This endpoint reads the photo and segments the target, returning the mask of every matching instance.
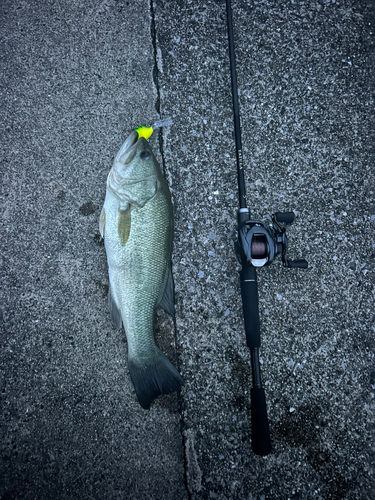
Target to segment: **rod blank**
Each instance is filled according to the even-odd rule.
[[[235,61],[234,41],[232,19],[231,0],[226,0],[228,34],[230,65],[231,77],[232,99],[234,118],[235,137],[238,180],[239,200],[240,208],[246,208],[246,193],[242,157],[242,143],[241,136],[240,117],[238,100],[237,79]]]
[[[250,349],[253,379],[253,386],[251,393],[252,437],[252,448],[254,453],[263,456],[269,454],[271,450],[271,445],[264,390],[261,385],[259,361],[260,333],[258,295],[256,269],[244,261],[240,275],[242,300],[247,344]],[[231,4],[230,0],[226,0],[226,2],[231,79],[236,149],[237,168],[238,178],[239,208],[238,219],[239,225],[249,219],[249,213],[246,209],[246,195],[242,157],[242,146],[236,70]]]

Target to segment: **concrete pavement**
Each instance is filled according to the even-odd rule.
[[[262,459],[251,452],[250,392],[252,371],[243,328],[237,264],[234,252],[237,202],[237,186],[227,40],[225,2],[181,1],[93,2],[21,2],[1,2],[3,159],[2,317],[3,327],[1,357],[2,385],[0,499],[144,499],[371,499],[375,494],[373,473],[374,395],[374,192],[371,134],[370,55],[373,50],[373,18],[370,5],[351,1],[282,2],[252,1],[232,2],[248,199],[254,218],[277,211],[294,210],[297,216],[289,231],[291,257],[308,259],[309,270],[283,270],[278,262],[258,273],[262,335],[261,358],[274,452]],[[156,333],[158,344],[177,365],[186,382],[181,394],[159,398],[148,412],[138,406],[128,374],[125,334],[111,326],[106,299],[108,284],[105,251],[98,232],[98,219],[104,198],[106,177],[118,148],[131,130],[160,118],[171,116],[175,124],[150,140],[170,183],[175,213],[173,269],[176,295],[176,321],[158,311]]]

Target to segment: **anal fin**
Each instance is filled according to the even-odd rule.
[[[111,291],[111,286],[109,286],[108,297],[108,304],[111,317],[112,321],[116,327],[120,329],[122,326],[122,321],[121,312],[117,306],[112,296]]]
[[[172,274],[170,266],[167,271],[166,282],[164,292],[159,304],[167,313],[173,317],[175,316],[174,293],[173,279]]]

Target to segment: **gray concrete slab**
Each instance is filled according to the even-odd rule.
[[[237,201],[237,189],[225,6],[225,2],[141,0],[136,2],[20,2],[1,2],[3,183],[4,201],[2,251],[3,258],[1,375],[2,383],[0,499],[140,498],[165,499],[369,499],[375,496],[373,472],[374,394],[374,320],[373,315],[374,217],[370,119],[373,105],[370,95],[370,54],[373,49],[373,19],[370,5],[349,0],[310,2],[233,2],[233,9],[244,151],[249,207],[256,218],[280,210],[294,210],[298,216],[289,233],[292,258],[305,257],[310,270],[284,270],[276,263],[258,273],[262,330],[262,373],[267,395],[273,453],[262,459],[251,452],[250,392],[252,371],[243,328],[237,263],[234,253]],[[186,382],[181,394],[160,398],[148,412],[139,407],[128,375],[125,334],[111,326],[106,300],[108,285],[105,251],[99,237],[97,222],[104,197],[106,176],[119,146],[131,130],[161,117],[173,116],[174,126],[150,139],[155,152],[164,166],[173,197],[175,220],[173,267],[176,295],[176,323],[160,312],[157,316],[157,342],[179,367]]]
[[[112,327],[107,307],[108,282],[105,251],[99,237],[98,220],[105,193],[105,182],[115,154],[129,132],[146,121],[157,119],[157,92],[153,81],[154,49],[152,40],[149,2],[17,2],[2,2],[2,122],[4,211],[2,244],[3,266],[2,308],[4,329],[2,336],[2,384],[0,497],[33,499],[114,498],[187,498],[184,483],[184,458],[177,396],[158,401],[149,412],[144,410],[137,403],[127,370],[127,348],[124,333]],[[158,327],[165,351],[173,357],[173,323],[162,317]]]
[[[373,475],[373,406],[374,334],[373,311],[374,235],[373,179],[369,135],[370,98],[369,59],[373,29],[365,6],[354,2],[233,2],[233,9],[244,150],[249,206],[255,218],[277,211],[294,210],[298,216],[290,231],[291,256],[307,258],[310,270],[284,270],[277,264],[258,272],[263,345],[261,353],[274,452],[264,459],[251,453],[250,397],[251,371],[242,322],[237,263],[233,248],[236,219],[237,191],[225,10],[225,2],[157,2],[156,14],[158,38],[163,61],[161,112],[174,115],[175,125],[166,137],[166,162],[172,184],[176,213],[174,268],[177,296],[177,327],[181,370],[187,382],[182,392],[185,446],[188,463],[187,482],[192,498],[322,498],[372,498],[375,493]]]

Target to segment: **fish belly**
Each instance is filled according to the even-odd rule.
[[[153,320],[155,307],[165,281],[166,274],[171,257],[171,242],[172,220],[169,201],[163,192],[159,192],[143,207],[132,207],[129,237],[125,245],[122,244],[118,229],[119,206],[112,206],[106,214],[105,244],[107,253],[111,292],[121,314],[128,342],[129,357],[145,358],[155,350],[155,344],[153,336]]]

